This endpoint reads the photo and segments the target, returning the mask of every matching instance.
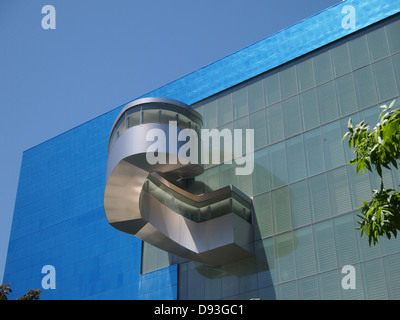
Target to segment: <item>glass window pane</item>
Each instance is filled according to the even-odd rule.
[[[231,98],[231,94],[225,94],[227,95],[221,97],[217,99],[218,120],[218,123],[219,126],[227,123],[233,121],[233,111]]]
[[[284,121],[284,125],[285,137],[289,137],[301,132],[302,130],[300,111],[299,104],[298,96],[296,96],[282,102],[283,117]]]
[[[325,51],[319,52],[313,59],[314,70],[316,83],[318,85],[328,81],[332,79],[333,78],[333,74],[331,64],[331,60],[329,51]]]
[[[385,279],[385,276],[381,259],[377,259],[361,263],[362,278],[364,287],[365,297],[367,299],[380,300],[384,300],[388,299],[387,293],[386,282],[382,280]]]
[[[317,277],[316,275],[304,278],[298,280],[298,285],[299,299],[302,300],[318,300],[319,298],[318,282]]]
[[[377,89],[379,101],[382,101],[393,98],[397,96],[397,91],[395,79],[393,69],[392,63],[390,58],[387,58],[378,62],[373,65],[373,69],[375,77],[375,81]]]
[[[314,243],[316,254],[317,268],[318,272],[323,272],[337,267],[336,257],[336,253],[333,233],[331,220],[328,220],[323,222],[313,225],[314,235]]]
[[[270,179],[270,174],[268,164],[268,149],[264,148],[255,152],[254,157],[254,170],[252,175],[253,179],[253,188],[254,194],[259,194],[271,190]]]
[[[300,97],[300,105],[302,118],[302,122],[305,130],[318,126],[320,124],[318,106],[316,93],[316,89],[312,89],[301,94]]]
[[[217,107],[216,100],[212,100],[214,101],[207,102],[203,107],[203,128],[208,129],[218,128],[217,127]]]
[[[275,73],[268,74],[264,80],[264,81],[265,100],[267,105],[271,105],[281,100],[280,90],[279,73],[277,72],[273,72]]]
[[[294,251],[293,242],[293,236],[291,232],[289,232],[275,237],[275,253],[277,265],[278,283],[294,280],[296,276],[296,270],[293,249]]]
[[[352,67],[353,71],[367,65],[371,62],[370,61],[367,43],[366,37],[364,35],[357,38],[353,39],[348,43]]]
[[[263,147],[267,145],[266,129],[265,110],[266,109],[263,109],[249,115],[249,129],[253,129],[254,131],[254,149],[256,150]]]
[[[325,169],[322,140],[320,128],[318,128],[304,133],[304,140],[305,150],[307,169],[308,177],[324,171]]]
[[[287,170],[286,157],[285,146],[284,141],[273,145],[269,149],[269,165],[271,172],[271,188],[277,188],[287,184],[288,177],[287,176]]]
[[[350,194],[348,183],[346,167],[343,166],[327,173],[330,198],[331,202],[331,211],[333,216],[351,211],[352,209]]]
[[[295,250],[296,266],[297,277],[303,277],[311,275],[316,273],[316,263],[314,247],[313,242],[313,236],[311,226],[307,226],[294,231],[294,238],[296,242]]]
[[[249,112],[252,112],[260,109],[264,107],[265,106],[264,99],[263,87],[263,83],[261,80],[257,80],[257,81],[250,84],[249,83],[248,90],[248,98]]]
[[[282,110],[282,105],[283,104],[279,103],[278,104],[271,106],[266,109],[266,115],[268,134],[267,133],[268,143],[271,144],[284,139],[283,117]]]
[[[292,222],[294,228],[311,223],[311,210],[309,196],[308,185],[306,180],[304,180],[290,185],[289,188],[292,212]]]
[[[336,96],[334,82],[332,81],[318,87],[317,86],[317,91],[319,110],[320,118],[322,124],[333,120],[338,118],[339,114],[337,106]]]
[[[203,174],[205,187],[207,192],[219,189],[220,188],[219,181],[219,169],[217,165],[216,167],[215,167],[205,170]]]
[[[278,233],[290,230],[292,227],[290,206],[289,189],[287,186],[271,191],[271,196],[273,212],[275,231]]]
[[[399,54],[392,56],[392,59],[394,71],[396,78],[397,85],[398,91],[399,93],[400,91],[400,52]]]
[[[339,108],[340,114],[341,116],[349,114],[357,111],[357,102],[353,78],[352,74],[348,74],[335,80],[336,89]]]
[[[388,291],[388,298],[392,300],[396,300],[395,299],[399,300],[400,298],[400,286],[398,285],[400,282],[400,273],[397,271],[400,270],[400,255],[398,254],[389,256],[383,258],[383,262],[386,276],[386,279],[390,279],[390,281],[387,281]]]
[[[384,27],[380,27],[380,28],[368,32],[367,37],[368,44],[370,55],[372,62],[373,62],[388,56],[389,54],[389,50]]]
[[[312,59],[309,58],[297,64],[297,71],[298,85],[300,92],[307,90],[315,86],[314,74],[313,69],[313,63]]]
[[[367,67],[357,70],[353,73],[358,105],[358,108],[361,109],[373,105],[377,103],[377,99],[374,81],[371,66],[367,66]]]
[[[254,197],[253,202],[254,206],[255,220],[255,238],[259,240],[272,235],[274,231],[273,228],[273,221],[271,201],[271,193],[269,192]]]
[[[308,181],[312,214],[313,220],[315,222],[324,219],[329,218],[331,215],[328,187],[327,184],[326,175],[322,174],[311,178]]]
[[[297,281],[292,281],[277,286],[277,296],[279,300],[298,300],[297,287]]]
[[[318,280],[320,292],[320,298],[326,300],[334,300],[341,299],[340,291],[341,287],[341,278],[339,278],[339,275],[337,270],[336,269],[331,271],[320,274],[318,274]]]
[[[282,96],[282,100],[283,99],[287,98],[297,93],[298,91],[297,87],[296,72],[295,65],[293,65],[279,72],[280,76],[280,84]]]
[[[247,89],[246,85],[241,87],[241,88],[236,89],[232,94],[233,106],[234,115],[234,119],[237,119],[248,114],[247,90]]]
[[[356,232],[355,227],[353,223],[353,213],[342,216],[333,219],[333,223],[336,247],[340,249],[337,252],[338,266],[341,267],[345,265],[351,265],[355,264],[359,262],[358,253],[356,242]]]
[[[334,74],[335,77],[338,77],[350,72],[351,70],[350,60],[347,42],[342,44],[331,49],[331,56]]]
[[[326,169],[329,170],[345,164],[345,158],[342,140],[342,137],[340,124],[339,120],[326,125],[322,127],[322,133],[324,149],[325,159],[326,165]]]
[[[363,200],[370,201],[372,194],[372,190],[370,185],[369,178],[367,174],[357,174],[355,166],[348,166],[347,168],[349,180],[350,189],[352,201],[353,211],[358,207],[362,206]]]
[[[235,175],[235,167],[234,163],[230,164],[229,163],[225,163],[225,164],[219,166],[220,180],[219,186],[223,187],[225,186],[234,185],[235,183],[234,179]]]
[[[136,110],[135,112],[129,112],[129,109],[126,114],[126,122],[127,128],[129,128],[140,124],[141,112]]]
[[[154,110],[148,109],[150,110],[144,110],[143,113],[143,123],[159,123],[160,121],[160,116],[159,118],[160,113],[159,110]]]
[[[400,30],[400,21],[399,19],[396,21],[394,21],[390,23],[390,24],[386,26],[386,30],[389,44],[390,50],[392,54],[398,52],[400,52],[400,36],[399,38]]]
[[[303,139],[301,135],[296,136],[290,139],[286,140],[286,157],[288,165],[288,173],[289,183],[297,181],[302,179],[306,177],[306,167],[304,151],[303,146]]]

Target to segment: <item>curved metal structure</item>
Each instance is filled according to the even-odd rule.
[[[189,192],[179,183],[183,180],[194,177],[202,173],[204,168],[197,162],[192,164],[188,155],[177,152],[186,142],[175,139],[182,130],[190,129],[199,134],[202,126],[202,116],[180,101],[163,98],[143,98],[127,104],[116,119],[110,134],[104,200],[105,212],[109,223],[119,230],[136,236],[142,240],[166,251],[188,259],[215,266],[225,264],[253,256],[252,200],[234,187],[230,186],[202,195],[195,195]],[[153,131],[165,134],[165,147],[157,149],[156,156],[169,160],[164,163],[148,163],[148,153],[155,141],[147,139]]]

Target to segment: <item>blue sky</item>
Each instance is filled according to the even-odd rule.
[[[0,281],[2,280],[23,151],[183,76],[250,45],[329,7],[341,1],[337,0],[283,0],[277,1],[255,0],[35,0],[0,0],[0,148],[1,152],[0,163],[1,172],[0,187]],[[46,30],[42,29],[42,7],[48,4],[54,6],[56,13],[56,30]]]

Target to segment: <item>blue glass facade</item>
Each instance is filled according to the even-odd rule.
[[[350,115],[354,120],[367,119],[372,125],[377,120],[378,105],[400,96],[400,22],[399,18],[400,4],[398,0],[354,0],[338,4],[302,22],[146,95],[173,98],[190,104],[202,114],[207,128],[253,128],[255,132],[255,170],[252,176],[233,177],[233,166],[209,166],[200,179],[213,190],[232,183],[255,200],[255,243],[258,254],[266,257],[267,264],[249,261],[237,264],[231,274],[199,266],[191,262],[172,260],[162,252],[150,249],[136,238],[112,228],[106,220],[103,206],[108,140],[111,128],[122,106],[24,152],[16,201],[4,280],[11,283],[15,296],[32,288],[41,288],[42,266],[51,265],[56,268],[56,290],[43,290],[41,299],[212,299],[261,297],[265,299],[398,299],[400,295],[397,272],[400,262],[399,241],[383,241],[381,246],[370,248],[356,234],[355,212],[360,200],[368,197],[370,189],[377,187],[377,178],[373,175],[356,176],[352,168],[345,165],[351,156],[348,150],[334,141],[340,141]],[[342,290],[340,268],[346,264],[355,265],[359,290]],[[343,5],[352,5],[356,8],[357,22],[355,30],[342,28]],[[387,184],[400,185],[400,175],[395,171],[385,174]],[[364,29],[382,20],[372,28]]]

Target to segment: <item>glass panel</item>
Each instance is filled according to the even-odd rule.
[[[391,53],[393,53],[400,52],[400,36],[399,38],[400,30],[400,19],[396,20],[398,21],[394,21],[390,23],[390,24],[386,26],[386,30],[390,49]]]
[[[346,215],[335,218],[333,221],[335,240],[336,247],[340,249],[337,252],[338,266],[341,267],[345,265],[351,265],[355,264],[359,262],[358,253],[356,242],[356,231],[354,227],[352,213]]]
[[[393,98],[397,95],[397,91],[395,79],[393,69],[392,63],[390,58],[387,58],[378,62],[373,65],[373,69],[375,77],[375,81],[378,94],[379,101],[382,101]]]
[[[313,59],[314,70],[316,83],[318,85],[328,81],[332,79],[333,78],[333,74],[331,64],[330,53],[326,50],[327,51],[318,52],[316,56]]]
[[[313,276],[301,279],[298,280],[298,285],[299,299],[304,300],[319,300],[318,280],[316,275]]]
[[[331,55],[334,74],[335,77],[338,77],[350,72],[351,72],[350,58],[348,48],[347,42],[342,44],[331,49]]]
[[[231,98],[231,94],[227,94],[224,96],[222,96],[217,99],[218,120],[218,122],[219,126],[227,123],[233,121],[233,111]]]
[[[392,55],[392,59],[394,70],[395,76],[396,76],[398,92],[400,92],[400,54],[398,54],[393,56]]]
[[[234,115],[234,119],[237,119],[248,114],[247,90],[247,89],[246,85],[236,89],[235,90],[232,94],[233,106]]]
[[[208,129],[212,129],[217,127],[217,105],[216,100],[214,100],[207,103],[203,106],[203,128]]]
[[[249,127],[249,117],[245,116],[233,122],[233,129],[241,129],[242,135],[242,142],[241,140],[242,150],[241,155],[245,155],[246,151],[246,134],[245,136],[246,131],[245,130],[250,128],[251,130],[251,127]],[[235,148],[239,148],[240,143],[234,139],[233,144],[233,150],[235,153]],[[257,134],[255,134],[254,139],[255,139],[254,143],[255,145],[257,144],[256,139],[259,138]],[[266,144],[266,138],[264,135],[264,144]],[[265,132],[265,127],[264,129]],[[265,122],[264,125],[265,126]]]
[[[325,170],[323,150],[321,133],[320,128],[318,128],[307,132],[303,134],[304,140],[305,150],[307,169],[308,177],[324,171]]]
[[[254,205],[254,210],[256,219],[255,230],[255,239],[262,239],[269,236],[273,234],[273,220],[271,202],[271,193],[269,192],[254,197],[253,203]]]
[[[309,179],[308,184],[310,195],[311,206],[312,212],[313,222],[317,221],[331,217],[331,212],[329,198],[329,194],[327,184],[326,175],[322,174]]]
[[[365,35],[364,35],[352,40],[348,43],[352,67],[353,71],[367,65],[370,63],[369,53],[368,50],[367,41]]]
[[[297,72],[298,84],[300,92],[304,91],[311,88],[315,86],[314,74],[313,69],[313,63],[312,59],[307,59],[297,64]]]
[[[235,166],[234,163],[230,164],[227,163],[219,166],[220,180],[219,186],[223,187],[231,185],[234,185],[235,170]]]
[[[263,82],[260,80],[257,81],[252,83],[248,86],[248,98],[249,112],[252,112],[260,109],[264,107],[265,106],[264,99],[263,86]]]
[[[376,29],[367,33],[367,38],[370,56],[372,61],[373,62],[383,58],[389,55],[389,50],[384,27],[380,27],[379,29]]]
[[[208,169],[204,172],[203,177],[204,175],[204,182],[206,186],[206,192],[213,191],[211,190],[216,190],[220,187],[219,184],[219,169],[218,167],[214,167],[209,169]]]
[[[357,111],[357,102],[352,73],[342,77],[335,80],[336,89],[339,108],[340,114],[341,116],[349,114]]]
[[[275,230],[277,233],[290,230],[292,228],[291,217],[290,204],[289,191],[288,187],[284,187],[272,191],[271,196],[273,212]]]
[[[278,283],[294,280],[296,276],[296,269],[293,250],[294,250],[293,237],[291,232],[290,232],[275,236],[275,253],[277,265]]]
[[[361,174],[363,173],[357,174],[355,166],[347,166],[351,196],[353,209],[362,206],[363,200],[370,201],[372,194],[372,190],[370,185],[369,178],[367,174]]]
[[[311,223],[311,210],[309,196],[308,185],[306,180],[304,180],[293,184],[292,183],[289,187],[290,198],[291,202],[292,218],[293,226],[294,228]]]
[[[288,165],[288,173],[289,183],[297,181],[302,179],[306,177],[306,167],[304,151],[303,146],[303,139],[301,135],[286,140],[286,157]]]
[[[320,298],[326,300],[334,300],[341,299],[340,291],[341,285],[340,286],[341,280],[340,278],[339,280],[339,275],[337,270],[333,270],[328,272],[324,273],[318,275],[318,281],[320,290]]]
[[[280,84],[282,96],[282,100],[283,99],[287,98],[297,93],[298,91],[297,87],[296,72],[295,65],[293,65],[279,72],[280,76]]]
[[[300,111],[299,105],[298,96],[289,99],[282,102],[283,115],[284,121],[284,125],[285,137],[289,137],[301,132],[302,130]]]
[[[400,269],[400,254],[395,254],[397,255],[388,256],[383,258],[383,262],[386,276],[386,279],[390,279],[387,281],[388,291],[388,298],[392,300],[399,300],[400,298],[400,285],[399,287],[400,279],[400,273],[398,272]]]
[[[296,245],[295,248],[296,270],[298,278],[308,276],[316,273],[316,262],[313,241],[313,236],[311,226],[308,226],[294,231],[294,237]]]
[[[350,192],[348,184],[346,167],[343,166],[327,173],[328,178],[329,192],[331,201],[331,205],[332,215],[336,215],[348,212],[352,210]]]
[[[160,121],[160,119],[159,114],[160,114],[159,110],[153,110],[149,109],[151,110],[144,110],[143,113],[143,123],[159,123]]]
[[[271,190],[270,178],[270,174],[268,164],[268,149],[264,148],[255,152],[254,157],[254,170],[252,175],[253,179],[253,185],[254,195],[259,194]]]
[[[282,186],[287,184],[288,177],[287,176],[287,167],[286,162],[285,145],[283,141],[270,147],[269,150],[269,165],[271,177],[271,187],[274,189]]]
[[[260,110],[254,113],[250,114],[249,119],[249,129],[254,129],[254,149],[256,150],[260,148],[264,147],[267,145],[266,128],[265,109]]]
[[[353,124],[357,124],[360,122],[359,113],[356,113],[351,115],[340,120],[341,126],[341,136],[343,137],[348,130],[348,121],[351,117]],[[343,141],[343,145],[345,153],[345,158],[346,164],[354,158],[354,156],[353,152],[350,148],[348,143],[348,139],[347,139]]]
[[[313,225],[314,235],[314,244],[316,252],[317,269],[319,273],[320,272],[328,271],[337,267],[336,256],[335,252],[336,252],[333,233],[331,219],[323,222],[319,223]]]
[[[381,259],[375,259],[377,260],[366,261],[368,262],[361,263],[362,279],[364,287],[365,297],[366,299],[381,300],[385,300],[388,298],[386,285],[386,281],[382,280],[386,278],[385,276]]]
[[[322,127],[322,135],[324,148],[324,152],[326,165],[326,169],[329,170],[345,164],[345,159],[343,147],[341,129],[339,120],[326,125]]]
[[[333,120],[338,118],[339,116],[337,105],[335,88],[333,80],[317,88],[317,92],[319,109],[320,118],[322,124]]]
[[[137,110],[133,111],[128,110],[126,113],[126,124],[127,128],[129,128],[140,124],[141,116],[141,112]]]
[[[264,80],[265,100],[267,104],[267,105],[271,105],[281,100],[280,90],[279,73],[277,72],[273,72],[275,73],[268,74]]]
[[[358,70],[353,73],[358,105],[358,108],[361,109],[373,105],[377,103],[377,99],[372,70],[371,65],[366,67]]]
[[[302,118],[302,122],[305,130],[307,130],[317,126],[320,124],[318,106],[316,92],[316,88],[308,91],[301,94],[300,97],[300,105]]]
[[[277,287],[277,291],[278,299],[281,300],[298,300],[297,289],[297,283],[296,281],[292,281],[292,282],[285,283],[278,286]]]
[[[283,117],[282,112],[282,105],[283,104],[279,103],[278,104],[271,106],[266,109],[266,113],[267,127],[268,132],[267,136],[268,140],[268,143],[271,144],[284,139]]]

